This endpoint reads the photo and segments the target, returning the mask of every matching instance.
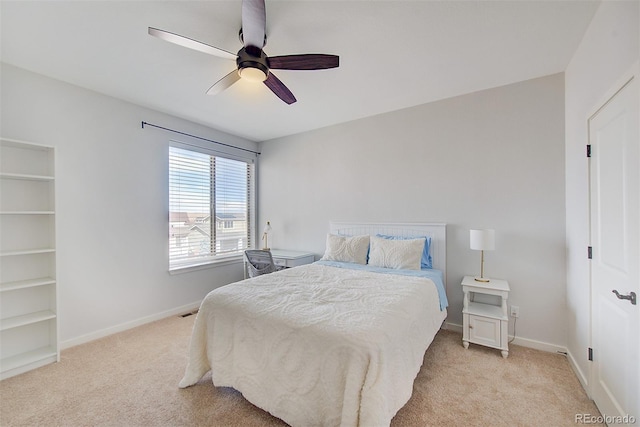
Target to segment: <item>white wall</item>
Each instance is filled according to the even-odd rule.
[[[179,119],[4,64],[1,70],[1,130],[4,137],[51,145],[56,148],[57,273],[59,285],[59,306],[60,334],[63,347],[78,343],[140,323],[194,307],[211,289],[242,278],[241,263],[176,275],[168,275],[168,140],[177,136],[151,128],[140,129],[144,121],[255,150],[257,144]]]
[[[270,243],[272,247],[313,251],[322,256],[329,220],[412,222],[448,222],[448,274],[447,289],[450,302],[448,323],[461,325],[462,294],[460,282],[464,274],[479,274],[480,253],[469,250],[469,229],[483,227],[496,228],[496,251],[486,253],[486,274],[509,280],[512,290],[509,303],[521,307],[516,333],[530,345],[544,343],[563,348],[566,342],[565,288],[564,121],[564,76],[558,74],[475,93],[293,136],[261,143],[259,199],[260,224],[269,219],[273,227]]]
[[[587,349],[590,345],[590,300],[589,265],[586,256],[586,248],[589,243],[588,194],[588,166],[585,154],[585,147],[587,143],[587,120],[610,89],[630,68],[640,57],[640,34],[639,30],[640,12],[639,1],[604,1],[596,13],[565,73],[566,97],[566,198],[567,263],[568,352],[580,379],[588,390],[589,364],[587,357]]]

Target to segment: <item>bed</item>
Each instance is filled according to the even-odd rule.
[[[421,367],[424,354],[446,317],[446,224],[365,224],[332,222],[327,237],[327,247],[321,261],[248,279],[215,289],[203,300],[193,328],[186,371],[179,385],[182,389],[195,384],[210,370],[214,386],[234,387],[250,402],[293,426],[386,426],[411,396],[414,380]],[[415,256],[416,247],[422,252]]]

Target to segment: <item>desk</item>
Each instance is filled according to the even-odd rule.
[[[297,266],[311,263],[315,261],[315,255],[312,253],[279,249],[271,249],[271,253],[275,264],[282,267],[289,268]]]
[[[313,253],[280,249],[271,249],[270,251],[275,265],[279,268],[277,269],[289,268],[311,263],[315,262],[315,256]],[[243,256],[244,274],[244,278],[247,279],[247,271],[246,258]]]

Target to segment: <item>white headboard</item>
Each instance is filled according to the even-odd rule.
[[[445,284],[446,282],[446,223],[372,223],[350,222],[336,222],[332,221],[330,224],[330,233],[344,235],[363,235],[367,234],[372,235],[380,234],[391,235],[402,237],[425,236],[431,237],[431,252],[433,267],[435,269],[441,270],[445,276]]]

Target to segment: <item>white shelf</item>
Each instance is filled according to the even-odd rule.
[[[56,178],[52,177],[54,176],[44,175],[22,174],[18,173],[0,173],[0,178],[7,179],[21,180],[44,181],[52,181]]]
[[[58,357],[57,348],[50,346],[40,348],[18,355],[0,360],[0,369],[3,374],[9,371],[16,370],[16,369],[40,362],[44,362],[48,363],[55,362]],[[3,378],[10,375],[3,375]]]
[[[33,279],[17,281],[12,282],[0,283],[0,292],[16,290],[48,285],[55,284],[56,280],[50,277],[45,277],[41,278]]]
[[[56,213],[53,211],[0,211],[0,215],[53,215]]]
[[[17,148],[25,150],[25,149],[37,151],[49,151],[53,148],[47,145],[30,142],[9,138],[1,137],[0,139],[3,147],[8,147]]]
[[[55,248],[43,248],[39,249],[34,249],[18,250],[12,251],[0,252],[0,257],[10,256],[29,255],[55,252]]]
[[[0,331],[2,331],[10,329],[28,325],[56,318],[56,314],[49,310],[45,310],[17,316],[0,320]]]
[[[469,314],[502,320],[508,320],[508,317],[504,315],[501,307],[494,305],[475,302],[469,302],[467,310],[463,310],[463,314],[465,313]]]

